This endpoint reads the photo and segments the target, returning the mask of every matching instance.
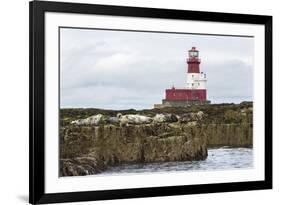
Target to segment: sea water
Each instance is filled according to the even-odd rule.
[[[147,173],[156,172],[179,171],[197,171],[204,170],[208,171],[215,170],[245,169],[253,168],[253,149],[249,148],[231,148],[224,147],[218,148],[208,149],[208,156],[205,160],[199,161],[187,161],[165,162],[150,163],[134,164],[124,164],[117,166],[111,167],[100,175],[110,175],[134,173]]]

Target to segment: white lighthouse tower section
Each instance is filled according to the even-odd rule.
[[[202,72],[200,73],[187,73],[187,79],[186,88],[191,89],[206,89],[206,83],[207,81],[206,74]]]

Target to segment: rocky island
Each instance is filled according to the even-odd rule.
[[[253,141],[253,106],[251,102],[245,102],[238,104],[222,104],[194,105],[187,107],[174,107],[158,108],[142,110],[105,110],[89,108],[85,109],[60,109],[60,176],[77,176],[101,173],[109,167],[118,165],[124,163],[141,163],[196,160],[204,160],[208,155],[208,148],[225,146],[236,147],[252,147]]]

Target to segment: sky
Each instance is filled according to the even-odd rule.
[[[212,103],[237,103],[252,100],[253,94],[254,50],[254,39],[250,37],[242,37],[187,34],[121,31],[86,29],[60,28],[60,102],[62,108],[82,108],[123,109],[152,109],[154,104],[160,104],[165,95],[165,89],[175,87],[183,88],[185,84],[187,67],[186,60],[190,48],[194,45],[199,51],[199,56],[201,60],[200,70],[207,74],[207,94]]]

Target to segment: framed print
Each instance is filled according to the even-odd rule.
[[[272,189],[272,16],[222,13],[85,4],[32,1],[30,7],[30,203],[34,204],[161,196],[266,189]]]

